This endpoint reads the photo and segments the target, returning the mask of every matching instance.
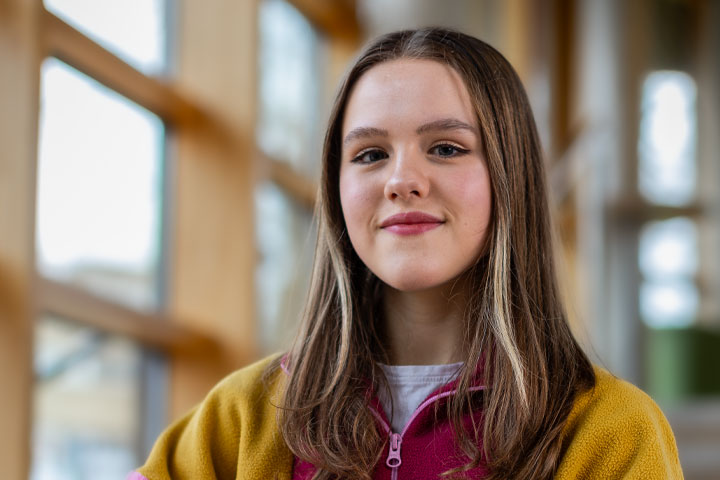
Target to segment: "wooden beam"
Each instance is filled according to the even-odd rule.
[[[203,397],[216,382],[228,373],[258,358],[260,353],[254,304],[256,254],[254,228],[254,204],[255,160],[254,131],[256,122],[257,74],[257,1],[208,0],[203,2],[182,2],[178,4],[177,86],[201,104],[211,119],[196,127],[181,129],[174,138],[174,185],[171,191],[170,246],[169,256],[172,274],[169,279],[168,298],[169,313],[176,322],[217,339],[218,346],[213,355],[198,356],[174,355],[171,360],[170,417],[176,418]]]
[[[177,125],[191,125],[203,119],[204,115],[199,107],[180,93],[171,85],[157,78],[143,74],[86,36],[51,13],[43,10],[42,19],[43,44],[46,56],[54,56],[74,67],[161,117],[167,122]]]
[[[532,47],[531,33],[533,28],[532,22],[537,19],[532,18],[532,11],[535,6],[532,2],[537,0],[507,0],[501,3],[503,10],[503,35],[504,45],[503,52],[514,68],[523,82],[526,84],[531,81],[530,74],[531,47]]]
[[[311,211],[314,209],[315,205],[318,186],[316,184],[294,170],[286,163],[274,159],[267,156],[262,153],[259,153],[261,161],[268,169],[268,178],[284,189],[285,192],[299,204]]]
[[[575,59],[575,48],[576,0],[554,0],[553,5],[554,16],[553,65],[551,95],[553,108],[551,114],[551,164],[558,161],[566,153],[572,142],[573,129],[571,125],[571,118],[572,110],[576,101],[575,94],[576,83],[572,66]]]
[[[330,37],[331,41],[339,41],[357,45],[362,40],[362,31],[358,20],[355,0],[290,0],[290,3],[294,5],[303,15],[321,31]]]
[[[77,321],[93,328],[130,338],[146,346],[170,352],[175,351],[193,351],[211,348],[217,344],[210,337],[183,326],[162,315],[142,313],[100,297],[80,288],[45,278],[36,279],[38,311],[54,314],[69,320]]]
[[[672,206],[654,205],[638,200],[627,200],[620,203],[610,206],[609,211],[611,216],[621,223],[638,227],[649,221],[658,221],[670,219],[676,217],[689,217],[697,219],[709,210],[698,203],[676,207]]]
[[[2,478],[10,480],[25,480],[29,477],[33,375],[33,331],[34,319],[33,300],[36,168],[37,152],[37,129],[40,53],[38,41],[41,0],[1,0],[0,5],[0,268],[0,384],[2,403],[0,410],[0,463],[2,470]]]

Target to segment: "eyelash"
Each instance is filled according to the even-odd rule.
[[[446,148],[449,147],[455,150],[455,152],[453,155],[442,157],[445,158],[450,158],[466,154],[471,151],[463,148],[456,144],[450,143],[444,142],[446,143],[435,144],[431,149],[431,151],[442,147]]]
[[[455,154],[444,156],[437,155],[443,158],[452,158],[469,153],[471,151],[452,143],[445,142],[434,145],[431,147],[430,151],[440,148],[451,148],[455,150]],[[370,161],[362,159],[370,153],[384,153],[386,158],[387,154],[380,149],[375,148],[371,148],[362,151],[351,160],[352,163],[367,164],[373,164],[381,159]]]

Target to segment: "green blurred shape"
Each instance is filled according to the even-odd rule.
[[[720,395],[720,330],[692,327],[676,329],[649,329],[647,339],[647,390],[654,398],[662,402],[673,403],[684,399]]]

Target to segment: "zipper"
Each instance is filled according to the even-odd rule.
[[[386,465],[392,469],[391,478],[394,480],[398,480],[398,469],[402,463],[401,450],[402,440],[408,429],[420,412],[433,403],[438,400],[455,394],[458,390],[453,390],[431,396],[427,399],[415,410],[400,434],[393,432],[390,426],[382,417],[378,411],[374,408],[370,407],[371,411],[381,425],[390,436],[389,452],[386,461]],[[484,390],[485,386],[478,386],[474,387],[470,387],[468,391],[475,391]]]
[[[396,433],[392,433],[390,440],[389,453],[386,461],[386,465],[392,469],[392,480],[397,480],[398,469],[402,462],[400,452],[402,441],[402,436]]]

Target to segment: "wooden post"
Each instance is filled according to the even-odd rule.
[[[40,59],[38,40],[38,21],[42,3],[38,0],[0,0],[0,433],[0,462],[3,478],[10,480],[26,480],[29,475],[30,451],[30,426],[32,410],[32,349],[34,314],[33,301],[35,192],[38,97]]]
[[[168,309],[171,317],[215,339],[220,348],[200,353],[173,352],[171,372],[171,417],[175,418],[199,400],[225,374],[257,358],[259,352],[254,303],[255,254],[253,193],[254,183],[254,137],[257,65],[257,1],[213,0],[205,2],[182,2],[177,33],[177,70],[175,82],[179,91],[194,101],[204,113],[205,122],[176,130],[175,155],[170,158],[174,186],[171,194],[170,241],[170,264]]]

